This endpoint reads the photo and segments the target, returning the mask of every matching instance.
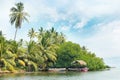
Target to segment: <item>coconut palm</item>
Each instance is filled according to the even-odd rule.
[[[28,33],[29,38],[30,36],[30,41],[37,35],[37,31],[36,33],[33,28],[31,28]]]
[[[31,42],[27,42],[27,62],[26,60],[28,67],[28,71],[34,71],[32,70],[37,71],[38,70],[38,66],[41,62],[42,61],[41,58],[41,54],[38,50],[36,43],[33,41],[29,41]]]
[[[58,45],[56,43],[56,38],[55,40],[56,34],[55,35],[56,32],[53,27],[51,30],[46,30],[48,31],[43,30],[43,29],[42,27],[39,31],[38,38],[38,47],[40,51],[42,54],[42,56],[44,59],[43,69],[48,69],[46,68],[54,64],[56,60],[57,55],[56,54],[56,50],[58,47]]]
[[[41,55],[44,60],[43,69],[44,69],[54,64],[57,59],[56,60],[57,55],[56,54],[56,49],[59,47],[56,45],[52,44],[48,46],[43,46],[43,45],[39,43],[38,47],[40,52],[43,54]],[[47,43],[46,45],[48,45]],[[45,43],[44,42],[44,44],[45,44]]]
[[[16,31],[15,32],[14,41],[16,38],[17,31],[20,27],[21,29],[22,22],[25,21],[23,20],[28,21],[27,16],[29,16],[27,12],[24,12],[24,7],[23,3],[19,2],[20,3],[15,4],[15,7],[13,7],[9,10],[11,11],[10,17],[10,21],[11,25],[15,24]]]
[[[23,63],[24,62],[23,59],[24,57],[25,59],[26,55],[25,52],[26,54],[26,49],[22,47],[22,40],[21,40],[18,42],[11,40],[9,42],[8,48],[9,46],[9,51],[11,51],[15,56],[16,54],[15,58],[15,62],[19,65],[15,65],[19,67],[21,66],[20,61],[21,63],[21,60],[24,65],[25,63]],[[22,65],[22,66],[23,66],[23,65]]]

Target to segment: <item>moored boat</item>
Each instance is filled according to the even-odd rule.
[[[81,70],[79,71],[86,72],[90,69],[86,67],[85,68],[81,68]]]

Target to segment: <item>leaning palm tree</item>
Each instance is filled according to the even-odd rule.
[[[12,26],[14,24],[16,29],[14,39],[15,41],[16,38],[17,31],[20,27],[21,29],[22,22],[25,21],[23,20],[28,21],[27,16],[29,16],[27,12],[24,12],[24,7],[23,3],[19,2],[20,3],[15,4],[15,7],[13,7],[9,10],[11,11],[10,18],[10,22]]]

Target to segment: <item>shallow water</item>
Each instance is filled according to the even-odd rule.
[[[67,72],[63,71],[59,72],[53,72],[55,73],[51,72],[48,72],[34,73],[17,74],[8,74],[0,75],[0,80],[120,80],[120,74],[119,76],[120,72],[120,69],[118,68],[112,68],[114,69],[103,71],[95,71],[91,72],[93,71],[89,72]]]

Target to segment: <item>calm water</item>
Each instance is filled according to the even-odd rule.
[[[53,73],[51,72],[47,73],[41,72],[43,73],[34,73],[20,74],[12,74],[0,75],[0,80],[120,80],[120,69],[116,68],[106,71],[102,71],[88,72],[61,72],[57,73],[59,72]]]

